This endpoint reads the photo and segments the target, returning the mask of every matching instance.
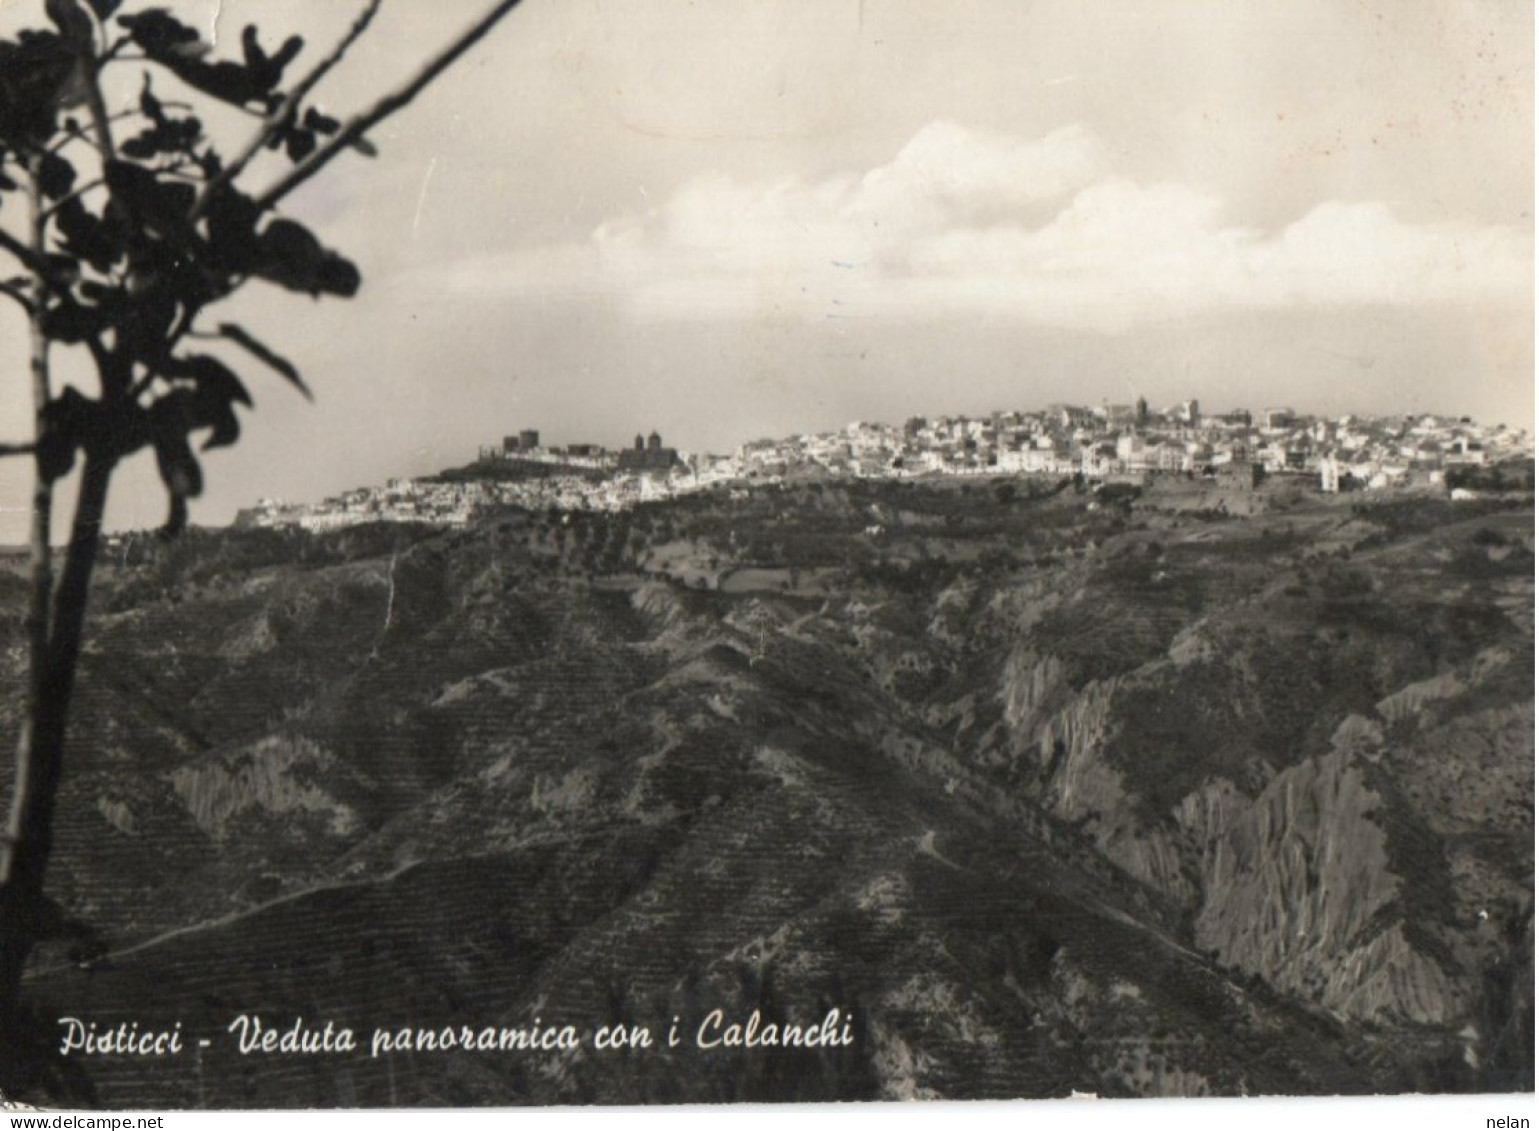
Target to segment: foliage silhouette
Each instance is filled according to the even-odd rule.
[[[169,503],[164,535],[179,533],[205,481],[199,453],[236,443],[251,393],[229,364],[191,344],[217,338],[309,396],[299,370],[282,353],[234,322],[202,323],[209,312],[253,282],[318,297],[353,297],[362,282],[357,266],[277,208],[288,194],[346,151],[374,154],[365,133],[409,102],[515,7],[519,0],[498,0],[402,83],[346,122],[328,114],[312,99],[315,88],[372,23],[382,0],[368,0],[339,42],[296,78],[306,43],[300,35],[273,40],[255,26],[244,27],[231,58],[216,58],[197,32],[162,6],[123,11],[123,0],[44,0],[46,23],[0,41],[0,250],[20,272],[0,275],[0,291],[27,320],[34,431],[31,441],[0,445],[0,455],[31,457],[34,463],[27,626],[28,670],[9,818],[0,847],[0,1088],[69,1084],[48,1066],[20,996],[28,956],[43,938],[75,930],[44,895],[68,714],[109,484],[123,460],[152,450]],[[54,348],[86,351],[96,372],[95,392],[54,386],[49,357]],[[78,489],[66,548],[55,578],[52,521],[55,486],[77,473]],[[221,106],[257,120],[248,138],[232,147],[212,137],[204,121]],[[136,70],[137,94],[112,107],[107,100],[125,86],[108,75]]]

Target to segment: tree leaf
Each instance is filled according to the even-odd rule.
[[[45,480],[54,481],[69,473],[74,463],[76,451],[87,444],[100,427],[101,406],[71,386],[67,386],[44,407],[41,414],[41,426],[36,449],[36,456],[39,473]]]
[[[69,437],[56,431],[44,431],[39,437],[35,446],[35,458],[39,476],[46,482],[54,482],[69,474],[74,465],[76,446]]]
[[[167,521],[161,533],[172,537],[185,527],[188,514],[186,500],[201,494],[203,484],[201,468],[188,442],[188,433],[196,427],[193,397],[188,391],[179,390],[157,400],[148,411],[152,441],[155,451],[158,470],[168,493],[170,506]]]
[[[321,266],[318,279],[321,292],[336,295],[340,297],[351,297],[356,294],[361,284],[361,276],[356,266],[344,258],[333,253],[329,253],[326,259]]]
[[[171,495],[185,498],[198,497],[203,487],[201,469],[188,441],[189,433],[205,425],[199,423],[197,400],[190,390],[177,390],[162,397],[149,407],[150,427],[161,477]]]
[[[287,66],[302,50],[304,41],[299,35],[288,38],[276,54],[269,58],[258,43],[256,26],[249,25],[243,30],[242,43],[247,72],[253,83],[265,93],[272,90],[281,80],[283,72]]]
[[[166,336],[176,318],[178,306],[175,296],[165,286],[153,286],[134,296],[125,304],[124,314],[117,328],[120,349],[129,357],[145,361],[157,360],[166,350]]]
[[[118,145],[119,150],[124,156],[140,160],[146,160],[155,156],[160,150],[161,131],[155,127],[149,127]]]
[[[89,47],[93,39],[93,25],[89,15],[80,6],[77,0],[45,0],[45,12],[49,18],[61,32],[65,41],[73,47]]]
[[[81,274],[80,263],[72,256],[54,253],[49,253],[43,257],[49,280],[57,286],[68,287],[79,281]]]
[[[157,125],[163,124],[166,118],[161,104],[152,92],[152,82],[150,74],[147,70],[144,74],[140,98],[140,108],[142,113]]]
[[[187,233],[187,216],[196,197],[196,191],[192,185],[176,181],[162,181],[151,171],[128,161],[108,161],[104,172],[107,185],[114,198],[122,202],[134,216],[162,234]]]
[[[198,354],[183,358],[171,358],[161,367],[167,376],[194,381],[200,393],[206,392],[228,403],[239,403],[251,408],[253,402],[247,389],[234,372],[213,356]]]
[[[256,26],[248,24],[242,31],[242,47],[246,65],[248,69],[256,69],[268,65],[268,57],[260,46],[257,36],[258,30]]]
[[[223,363],[208,355],[194,355],[190,357],[171,359],[162,364],[162,374],[180,380],[191,380],[192,387],[179,387],[158,399],[150,408],[158,449],[163,446],[162,433],[178,432],[185,439],[191,432],[207,428],[211,433],[202,446],[203,450],[234,445],[240,434],[240,425],[234,409],[236,402],[250,406],[251,400],[243,384]]]
[[[241,65],[229,62],[206,64],[199,61],[180,61],[175,68],[179,76],[189,84],[221,100],[236,106],[244,106],[262,97],[263,89]]]
[[[55,200],[67,195],[73,186],[75,179],[75,170],[68,160],[53,153],[44,155],[39,165],[38,176],[39,186],[44,195]]]
[[[57,35],[50,32],[22,32],[15,41],[0,40],[0,139],[13,149],[28,149],[51,135],[59,109],[71,99],[77,76],[77,63],[74,51]]]
[[[292,384],[308,399],[314,399],[296,367],[285,358],[278,354],[237,324],[231,323],[221,323],[218,328],[220,334],[234,342],[282,376]]]
[[[328,116],[311,106],[306,112],[303,119],[303,126],[322,135],[329,136],[337,132],[340,127],[340,122],[336,119]]]
[[[208,51],[208,46],[203,44],[197,31],[171,16],[166,8],[152,8],[142,12],[118,17],[118,24],[128,30],[135,43],[153,58],[159,60],[164,56],[187,58]]]
[[[261,255],[255,231],[260,214],[253,200],[227,185],[215,192],[205,210],[208,247],[212,264],[233,274],[249,274],[254,270]]]
[[[35,448],[35,457],[39,476],[46,482],[53,482],[66,476],[73,468],[77,444],[72,437],[58,430],[45,429],[39,436]]]
[[[77,196],[60,204],[55,212],[55,224],[63,240],[61,246],[70,256],[84,260],[99,273],[106,274],[123,255],[123,249],[112,226],[86,209]]]
[[[242,44],[248,49],[246,61],[239,63],[228,61],[205,63],[199,58],[209,50],[195,32],[167,13],[165,9],[151,9],[142,13],[119,17],[118,22],[129,29],[134,40],[148,56],[169,69],[190,86],[232,105],[246,106],[253,102],[262,102],[278,81],[287,62],[284,51],[268,59],[255,40],[255,28],[247,28]]]
[[[291,128],[285,133],[285,150],[289,158],[297,164],[314,151],[316,144],[315,134],[308,129]]]
[[[211,428],[210,434],[200,448],[204,451],[234,445],[240,436],[240,425],[233,408],[228,401],[209,398],[200,408],[204,423]]]
[[[356,267],[335,253],[324,248],[308,230],[294,221],[280,219],[271,221],[258,238],[263,257],[256,274],[286,288],[316,296],[327,293],[349,298],[356,293],[361,280]]]
[[[68,344],[79,343],[100,332],[104,327],[104,318],[100,308],[82,306],[69,300],[53,304],[44,312],[41,322],[42,333],[50,340]]]

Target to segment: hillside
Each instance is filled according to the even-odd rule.
[[[82,1070],[107,1107],[406,1105],[894,1098],[1532,1090],[1533,518],[1531,506],[1399,496],[1325,498],[1284,483],[1222,508],[1200,485],[1098,496],[1071,485],[826,482],[698,495],[611,515],[508,512],[461,531],[359,530],[323,537],[234,530],[125,554],[102,572],[72,739],[51,891],[75,927],[44,948],[27,988],[43,1015],[171,1025],[217,1038],[209,1048],[165,1061],[98,1056]],[[796,1022],[852,1015],[850,1045],[797,1050],[672,1049],[240,1056],[224,1031],[239,1013],[385,1027],[625,1022],[693,1031],[709,1010]],[[18,687],[21,585],[0,586],[0,641]]]

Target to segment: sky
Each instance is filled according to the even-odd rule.
[[[654,427],[679,448],[726,451],[749,439],[916,415],[1197,397],[1206,410],[1283,405],[1327,414],[1440,411],[1533,429],[1533,7],[1510,0],[948,0],[526,0],[479,47],[374,136],[378,158],[345,157],[286,206],[361,267],[364,287],[350,302],[247,290],[224,311],[294,359],[316,392],[313,404],[259,371],[245,371],[257,402],[237,448],[209,454],[192,521],[219,524],[262,496],[298,501],[464,463],[505,434],[537,427],[546,441],[621,444]],[[477,13],[483,0],[388,1],[372,29],[319,91],[322,106],[342,117],[391,87]],[[307,57],[339,36],[362,0],[204,0],[173,6],[228,51],[246,23],[307,36]],[[115,528],[158,525],[165,507],[151,457],[141,456],[116,479],[108,517]],[[0,310],[0,364],[18,391],[0,400],[0,441],[26,436],[25,326]],[[0,543],[22,541],[28,470],[13,459],[0,468]],[[40,13],[40,0],[0,0],[0,35]],[[92,389],[76,359],[57,357],[56,377]],[[246,122],[213,122],[221,137],[241,138]]]

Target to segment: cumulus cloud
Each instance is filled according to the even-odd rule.
[[[1105,147],[1084,127],[1068,126],[1039,139],[1019,139],[938,122],[923,129],[887,163],[862,173],[761,183],[714,175],[688,182],[661,207],[616,218],[600,226],[585,245],[555,249],[461,272],[462,285],[611,294],[642,319],[925,317],[981,314],[1086,328],[1119,329],[1144,322],[1232,309],[1529,302],[1532,289],[1532,236],[1528,231],[1450,221],[1431,224],[1404,221],[1386,203],[1325,201],[1281,230],[1266,232],[1230,223],[1224,201],[1182,183],[1139,184],[1116,175]]]

